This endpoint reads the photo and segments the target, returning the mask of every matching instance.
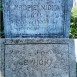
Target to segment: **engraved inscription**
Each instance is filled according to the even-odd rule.
[[[24,35],[31,34],[38,34],[36,35],[42,34],[40,35],[44,34],[48,35],[49,34],[62,34],[64,29],[63,28],[63,24],[64,20],[63,15],[64,15],[63,6],[62,4],[63,0],[57,1],[53,0],[55,1],[51,0],[35,0],[37,1],[33,0],[26,0],[26,1],[24,0],[20,2],[19,2],[16,0],[13,1],[11,0],[9,4],[11,5],[9,5],[10,7],[10,16],[9,14],[10,18],[9,16],[10,20],[10,22],[12,29],[11,27],[11,32],[14,34]]]
[[[24,76],[29,77],[61,77],[65,76],[69,77],[68,64],[68,46],[65,44],[26,44],[22,45],[6,45],[5,48],[5,76],[8,77],[12,76],[13,77],[26,77]],[[64,49],[66,50],[63,50]]]
[[[19,10],[23,9],[22,10],[32,11],[39,10],[37,9],[42,10],[49,10],[56,11],[62,9],[57,5],[15,5],[14,8]]]
[[[28,53],[28,55],[32,58],[25,59],[22,61],[18,61],[18,64],[21,65],[26,65],[30,66],[28,65],[39,66],[37,67],[42,66],[48,67],[47,66],[49,67],[53,62],[53,58],[49,59],[51,58],[45,57],[48,53],[49,56],[51,52],[50,53],[48,52],[43,52],[45,51],[40,52],[36,51],[38,52],[34,53],[34,55],[35,53],[36,57],[33,57],[32,56],[33,53]],[[41,56],[40,60],[39,58],[35,58],[38,56],[40,55]],[[52,55],[51,54],[51,56],[52,56]]]

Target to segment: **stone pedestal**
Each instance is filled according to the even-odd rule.
[[[74,42],[73,40],[65,39],[54,39],[44,38],[38,39],[40,38],[34,39],[35,38],[31,39],[25,39],[21,38],[23,39],[4,39],[1,46],[2,49],[1,54],[2,54],[1,59],[2,64],[1,66],[1,70],[0,70],[2,73],[3,77],[76,77],[76,72],[75,61]]]
[[[1,57],[0,62],[1,60],[0,66],[1,64],[0,70],[2,74],[3,77],[76,77],[75,57],[74,46],[74,41],[69,39],[63,39],[69,37],[70,21],[70,15],[73,2],[72,1],[74,0],[3,0],[3,9],[4,27],[5,37],[8,39],[2,39],[0,45],[1,43],[1,53]],[[21,37],[25,37],[24,38],[20,38]],[[19,38],[15,38],[18,37],[20,37]],[[59,39],[60,37],[62,39]],[[57,37],[58,39],[56,39]],[[52,39],[53,38],[55,39]]]

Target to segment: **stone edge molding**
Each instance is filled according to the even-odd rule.
[[[0,67],[1,77],[5,77],[5,68],[4,67],[5,63],[4,65],[5,59],[4,60],[5,52],[4,54],[5,50],[5,45],[15,45],[28,44],[68,44],[69,48],[69,57],[68,55],[69,62],[68,67],[69,65],[69,77],[76,77],[76,67],[75,58],[75,54],[74,50],[75,52],[74,47],[74,40],[72,39],[65,39],[61,38],[63,39],[59,39],[45,38],[40,38],[42,39],[38,38],[9,38],[5,39],[0,39]]]

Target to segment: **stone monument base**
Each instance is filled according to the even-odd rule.
[[[1,39],[1,49],[0,47],[1,51],[1,67],[0,71],[1,71],[3,77],[76,77],[75,66],[75,58],[74,45],[74,41],[69,39],[58,39],[44,38],[40,38],[42,39],[38,38],[29,39],[27,38],[28,39],[22,38],[23,39],[16,38],[18,39]]]

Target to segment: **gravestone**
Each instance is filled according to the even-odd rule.
[[[74,46],[74,41],[68,38],[69,37],[70,21],[70,14],[73,2],[71,1],[73,0],[3,0],[3,11],[4,25],[5,39],[1,39],[0,41],[1,49],[0,53],[1,57],[0,62],[1,60],[0,66],[1,64],[0,70],[2,74],[0,74],[4,77],[76,77],[75,57]],[[25,37],[23,38],[15,38],[17,37]],[[43,38],[46,37],[48,38]],[[36,38],[37,37],[39,38]],[[52,39],[53,38],[55,39]],[[68,39],[65,39],[66,38]]]
[[[3,0],[3,4],[4,18],[4,27],[5,37],[58,37],[65,38],[69,37],[70,21],[70,14],[73,2],[73,0]]]
[[[4,45],[3,44],[2,48],[4,47],[4,49],[2,49],[2,54],[3,52],[4,54],[4,56],[2,56],[2,62],[4,66],[2,67],[3,71],[4,77],[76,77],[75,64],[75,55],[73,51],[74,51],[74,44],[73,40],[65,39],[53,39],[49,38],[51,39],[46,38],[36,39],[38,38],[34,39],[25,39],[21,38],[23,39],[5,39],[4,41]]]

